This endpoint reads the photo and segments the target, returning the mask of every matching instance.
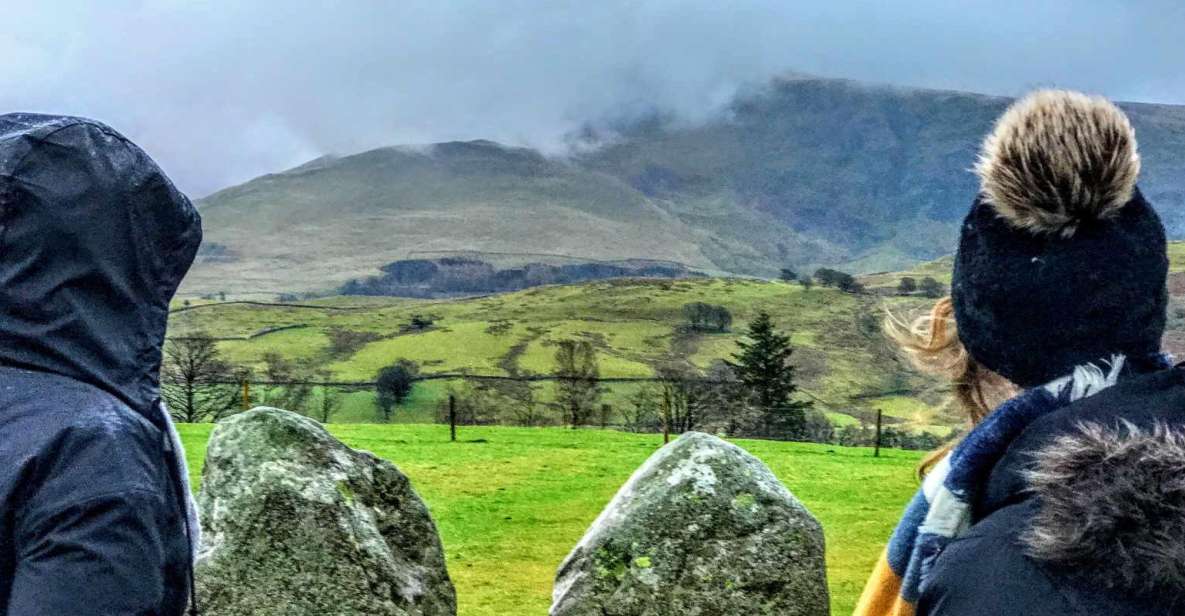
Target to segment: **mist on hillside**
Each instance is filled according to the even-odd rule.
[[[197,196],[330,153],[346,154],[384,145],[485,138],[562,155],[582,128],[657,113],[691,124],[724,110],[738,89],[793,71],[827,76],[1011,95],[1039,85],[1059,85],[1099,92],[1118,99],[1169,102],[1185,100],[1174,62],[1185,50],[1176,29],[1185,8],[1165,1],[1130,4],[1007,1],[976,8],[924,1],[891,4],[750,2],[741,7],[694,1],[572,3],[498,2],[361,2],[283,7],[271,2],[212,5],[127,0],[113,3],[26,3],[5,9],[12,32],[0,41],[6,70],[0,73],[0,107],[79,114],[102,118],[146,147],[185,190]]]

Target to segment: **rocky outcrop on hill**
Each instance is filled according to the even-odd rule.
[[[446,570],[442,546],[429,511],[398,468],[368,453],[347,448],[311,419],[274,408],[258,408],[220,422],[210,437],[199,500],[205,540],[195,574],[202,613],[211,616],[323,615],[453,616],[456,612],[455,592]]]
[[[688,433],[652,455],[621,489],[558,570],[550,616],[674,616],[678,615],[719,616],[734,615],[825,616],[830,612],[824,562],[824,540],[820,524],[759,460],[736,446],[704,433]]]

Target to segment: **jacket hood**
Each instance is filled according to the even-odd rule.
[[[104,389],[156,423],[158,414],[153,408],[159,400],[159,373],[169,302],[193,260],[201,240],[200,216],[190,202],[140,148],[102,123],[80,118],[29,114],[0,115],[0,364],[58,374]]]
[[[1185,589],[1185,412],[1185,369],[1179,367],[1128,376],[1115,385],[1059,409],[1032,422],[1014,442],[992,472],[976,520],[1024,499],[1032,503],[1032,512],[1018,528],[1020,546],[1033,560],[1083,579],[1087,586],[1143,594],[1157,589]]]
[[[1060,564],[1103,581],[1105,586],[1136,590],[1181,587],[1185,582],[1185,432],[1160,423],[1146,429],[1126,421],[1110,425],[1093,422],[1082,423],[1074,432],[1062,435],[1037,452],[1033,469],[1026,473],[1030,489],[1039,499],[1039,510],[1020,537],[1029,555],[1037,560]]]

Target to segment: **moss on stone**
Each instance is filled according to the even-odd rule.
[[[199,502],[208,549],[195,570],[204,615],[234,615],[275,616],[297,614],[368,614],[398,616],[455,616],[455,593],[445,567],[443,551],[429,512],[407,480],[393,465],[342,445],[315,422],[284,410],[259,408],[219,423],[210,439]]]
[[[788,616],[824,616],[829,610],[823,555],[823,539],[820,525],[763,464],[736,446],[709,435],[690,433],[654,454],[629,480],[559,569],[551,616],[671,616],[693,613],[705,616],[767,613]]]

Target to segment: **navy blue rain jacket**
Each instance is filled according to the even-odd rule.
[[[931,578],[922,586],[917,616],[1185,616],[1185,369],[1179,367],[1131,378],[1049,414],[1031,424],[1013,444],[991,473],[985,495],[974,511],[975,524],[936,558]]]
[[[168,439],[169,425],[161,410],[158,378],[169,302],[194,257],[201,238],[200,219],[195,209],[142,150],[109,127],[86,119],[25,114],[0,115],[0,613],[9,616],[55,615],[178,615],[184,612],[190,590],[191,552],[180,471]]]

